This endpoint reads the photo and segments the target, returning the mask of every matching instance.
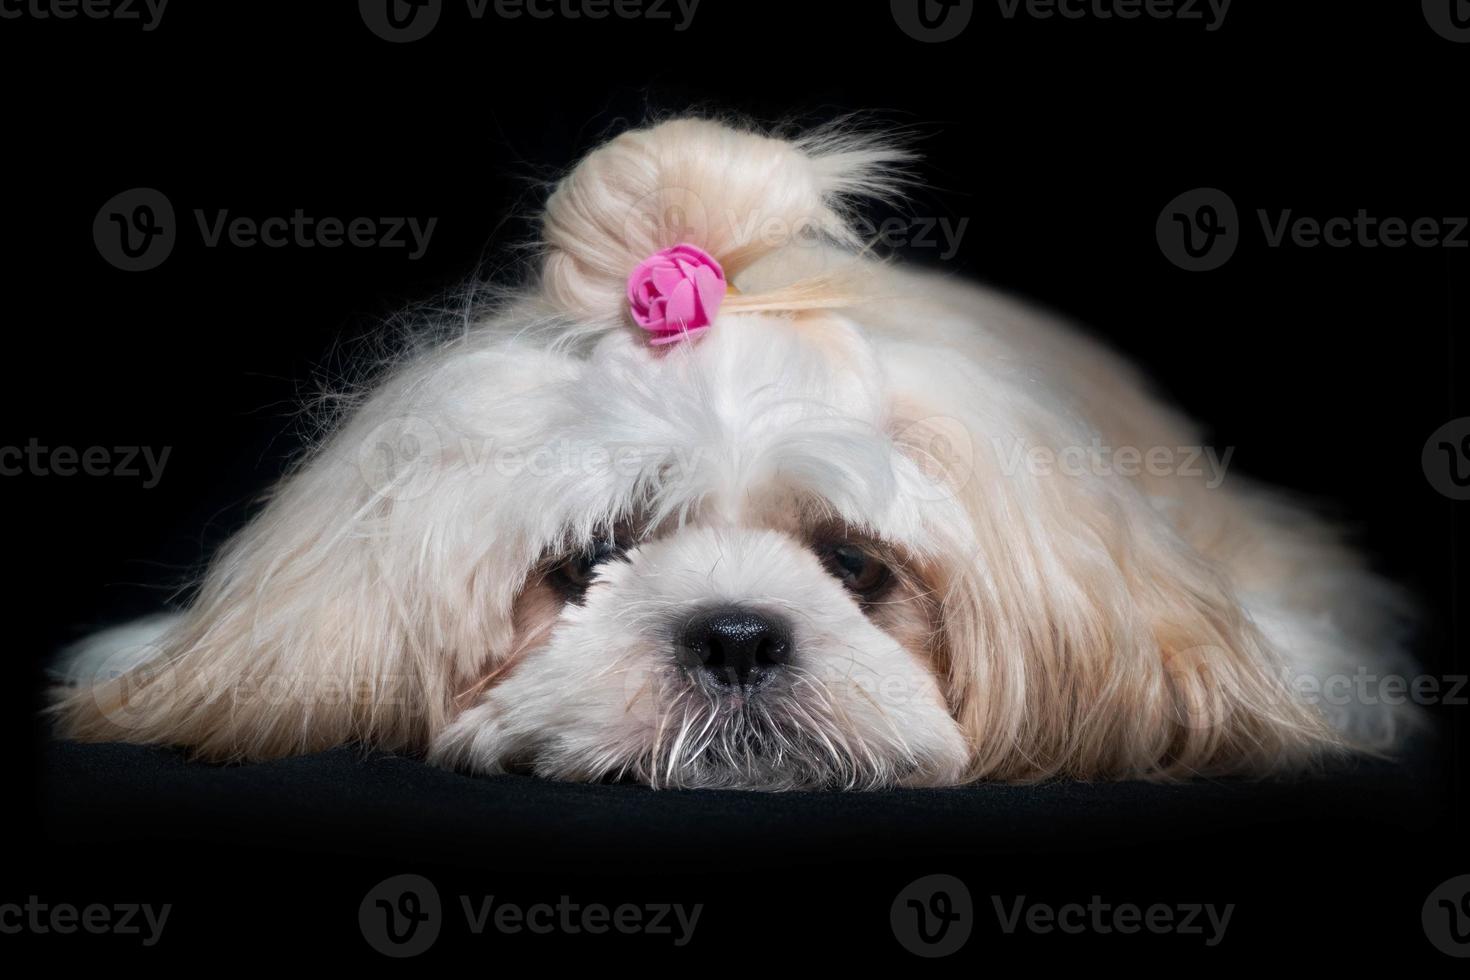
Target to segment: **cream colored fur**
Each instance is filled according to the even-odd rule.
[[[1320,521],[1233,473],[1119,472],[1111,457],[1064,472],[1035,463],[1103,448],[1202,449],[1197,429],[1156,399],[1129,364],[1054,319],[955,278],[888,265],[864,253],[846,218],[858,198],[897,193],[910,157],[884,141],[837,128],[789,141],[713,120],[679,119],[617,137],[586,158],[549,197],[538,277],[389,371],[214,561],[188,608],[146,632],[99,636],[84,649],[54,707],[65,736],[182,745],[210,759],[263,759],[356,741],[425,754],[440,763],[488,773],[516,767],[559,778],[633,777],[655,785],[769,788],[948,784],[971,779],[1112,778],[1287,772],[1348,751],[1390,751],[1411,716],[1373,703],[1324,707],[1298,691],[1300,678],[1403,669],[1393,634],[1397,599]],[[781,694],[733,705],[692,689],[670,660],[671,626],[713,602],[736,602],[790,619],[799,657]],[[683,241],[715,254],[737,288],[708,335],[666,351],[651,349],[623,312],[624,277],[644,256]],[[845,527],[884,544],[910,584],[902,610],[864,610],[811,555],[807,531],[817,525]],[[624,562],[605,567],[582,606],[555,602],[540,582],[547,561],[629,524],[641,529]]]

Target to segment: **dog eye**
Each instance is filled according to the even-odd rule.
[[[574,600],[580,599],[591,583],[597,567],[610,560],[621,558],[624,550],[613,544],[604,542],[565,558],[552,569],[552,577],[555,582],[568,597]]]
[[[890,580],[890,571],[884,563],[862,548],[851,544],[838,544],[827,549],[824,561],[830,571],[853,593],[864,598],[871,598],[883,590]]]

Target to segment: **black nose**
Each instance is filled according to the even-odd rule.
[[[699,615],[687,623],[679,639],[679,660],[687,667],[703,669],[712,681],[726,687],[753,687],[774,668],[789,662],[791,643],[788,629],[777,618],[740,609],[719,609]]]

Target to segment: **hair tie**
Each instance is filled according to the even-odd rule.
[[[708,328],[717,314],[728,289],[723,269],[717,260],[696,245],[681,243],[659,251],[641,262],[628,277],[627,293],[631,314],[636,325],[652,334],[650,344],[663,345],[694,337]]]

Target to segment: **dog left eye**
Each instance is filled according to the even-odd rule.
[[[853,593],[864,598],[871,598],[883,590],[890,580],[890,571],[884,563],[864,549],[852,544],[840,544],[828,548],[824,556],[824,562],[832,573]]]
[[[553,569],[553,577],[559,587],[573,600],[580,599],[590,585],[597,567],[610,560],[620,558],[623,554],[623,550],[614,544],[598,544],[565,559]]]

